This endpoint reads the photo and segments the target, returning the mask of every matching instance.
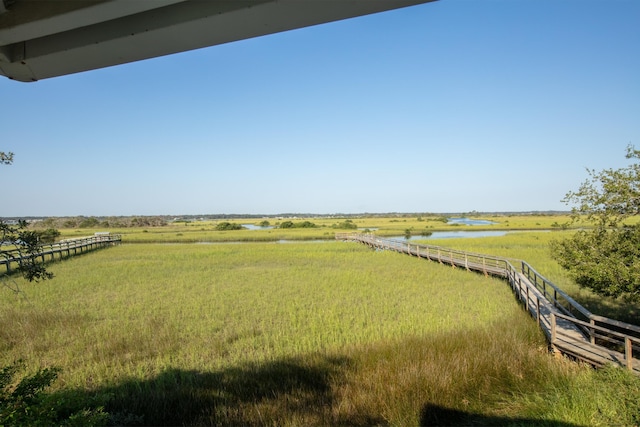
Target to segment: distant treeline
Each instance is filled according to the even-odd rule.
[[[140,227],[151,227],[168,225],[168,221],[164,217],[158,216],[143,216],[121,217],[89,217],[80,216],[76,217],[54,217],[36,221],[32,221],[31,224],[34,228],[54,229],[67,228],[117,228]]]
[[[564,211],[538,211],[516,212],[484,212],[473,211],[469,212],[443,213],[414,212],[410,213],[393,212],[381,213],[360,213],[346,214],[342,213],[328,214],[294,213],[268,214],[217,214],[195,215],[115,216],[104,217],[100,216],[50,217],[8,217],[0,218],[5,221],[15,221],[19,219],[26,220],[32,224],[34,228],[104,228],[148,227],[161,226],[177,222],[187,222],[207,220],[224,220],[265,218],[282,220],[320,218],[352,219],[359,218],[383,218],[387,217],[400,218],[420,217],[425,219],[432,218],[494,216],[527,215],[556,215],[569,213]]]

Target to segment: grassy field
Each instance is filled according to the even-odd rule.
[[[17,297],[7,293],[0,299],[0,364],[23,358],[31,370],[48,365],[64,369],[56,386],[57,399],[72,399],[78,396],[104,404],[117,424],[174,425],[346,425],[492,424],[535,425],[632,425],[640,423],[640,382],[619,368],[598,371],[549,355],[542,332],[517,304],[505,282],[394,253],[373,251],[353,243],[318,242],[314,243],[174,244],[124,244],[52,264],[55,279],[39,284],[20,283],[26,297]],[[465,246],[467,250],[548,262],[538,253],[548,233],[523,234],[522,240],[481,239],[453,240],[440,243]],[[539,269],[555,281],[551,263]]]
[[[109,231],[123,235],[124,241],[134,243],[179,243],[241,241],[258,241],[333,239],[335,232],[356,230],[342,230],[335,228],[345,221],[345,218],[322,218],[305,218],[267,219],[273,228],[253,230],[217,231],[216,226],[223,221],[240,224],[258,225],[266,219],[262,218],[235,220],[177,222],[161,227],[131,228],[104,228],[89,229],[83,228],[61,229],[63,239],[90,235],[98,231]],[[468,226],[446,223],[446,218],[434,216],[414,217],[397,217],[399,216],[350,218],[360,231],[370,230],[381,236],[401,236],[409,232],[415,236],[435,231],[468,230],[534,230],[559,228],[563,224],[569,221],[569,217],[564,215],[503,215],[501,216],[486,216],[473,218],[492,221],[494,224],[479,226]],[[315,224],[317,228],[297,229],[281,229],[276,227],[286,220],[295,222],[309,221]]]
[[[630,323],[640,326],[640,307],[622,300],[602,297],[595,294],[589,290],[579,287],[559,265],[553,258],[550,252],[549,245],[552,240],[560,240],[568,237],[572,231],[562,231],[540,232],[530,231],[532,232],[516,232],[498,237],[493,237],[458,239],[433,239],[415,243],[443,246],[456,249],[522,260],[528,263],[540,273],[559,287],[582,305],[594,313]]]

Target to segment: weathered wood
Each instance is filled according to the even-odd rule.
[[[551,347],[555,350],[596,366],[612,363],[629,369],[635,373],[640,375],[640,360],[633,357],[634,342],[640,347],[640,327],[593,314],[583,307],[525,262],[519,260],[520,270],[516,269],[508,259],[427,245],[416,245],[415,253],[409,244],[388,239],[382,239],[372,235],[343,233],[336,235],[336,239],[363,243],[374,248],[393,250],[444,264],[443,260],[454,267],[459,266],[474,271],[505,278],[510,285],[517,299],[522,301],[524,307],[536,321],[549,340]],[[625,348],[624,353],[596,343],[595,337]],[[574,313],[578,314],[583,320],[576,318]]]
[[[121,235],[101,235],[94,236],[82,238],[65,240],[49,245],[43,246],[40,252],[32,256],[36,259],[40,259],[42,263],[46,262],[46,256],[48,253],[51,257],[50,261],[55,261],[55,254],[59,255],[59,260],[63,259],[65,252],[67,257],[71,256],[71,249],[76,256],[79,249],[81,253],[99,248],[115,245],[121,242]],[[0,263],[5,265],[5,270],[4,275],[8,275],[13,273],[12,264],[20,265],[24,258],[18,249],[12,249],[14,250],[0,251]]]

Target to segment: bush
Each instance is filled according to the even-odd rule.
[[[356,229],[358,228],[356,224],[351,220],[348,220],[348,219],[343,222],[336,224],[335,223],[332,227],[336,229]]]
[[[90,217],[88,218],[84,218],[78,225],[79,228],[93,228],[97,227],[101,224],[100,223],[98,219],[94,217]]]
[[[215,229],[218,231],[241,230],[245,228],[240,224],[227,222],[226,221],[220,223],[216,225]]]
[[[46,244],[50,244],[55,242],[60,235],[61,233],[57,230],[52,228],[48,228],[48,229],[42,231],[38,231],[39,238],[41,243]]]
[[[101,426],[106,425],[110,415],[103,411],[103,407],[87,408],[86,402],[79,398],[75,400],[57,399],[52,398],[44,392],[56,379],[60,370],[56,368],[46,368],[38,370],[35,374],[23,377],[16,382],[17,373],[25,368],[22,362],[17,362],[0,368],[0,426],[48,426],[52,425],[71,426]]]
[[[315,228],[318,226],[317,225],[309,221],[305,221],[297,223],[293,223],[292,221],[283,221],[279,226],[279,228]]]

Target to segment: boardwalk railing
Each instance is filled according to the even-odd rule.
[[[98,234],[93,236],[87,237],[63,240],[54,244],[44,245],[39,253],[32,255],[32,257],[44,262],[62,258],[100,248],[121,243],[121,235],[113,234]],[[21,264],[25,257],[19,249],[0,250],[0,275],[5,274],[10,274],[16,270]]]
[[[407,241],[379,238],[372,234],[346,233],[337,233],[335,239],[362,243],[379,250],[392,250],[459,268],[499,277],[506,279],[517,297],[536,321],[547,337],[553,350],[597,366],[613,363],[627,368],[640,375],[640,327],[593,314],[574,300],[524,261],[462,251],[437,246],[413,244]]]

